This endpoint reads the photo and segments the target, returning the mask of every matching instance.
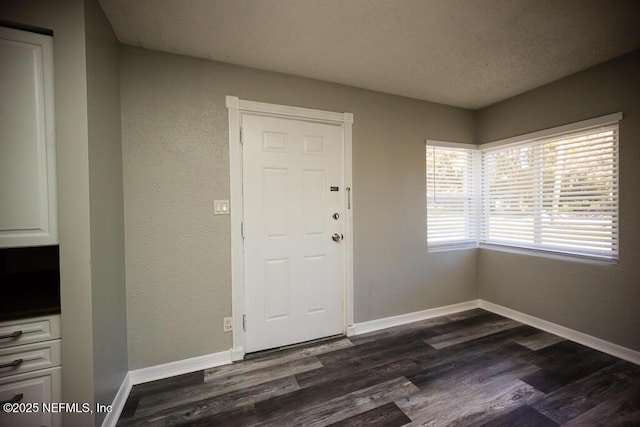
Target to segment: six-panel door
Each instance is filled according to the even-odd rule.
[[[341,239],[344,232],[343,135],[341,126],[289,119],[251,115],[242,115],[243,141],[243,175],[245,250],[245,304],[247,317],[246,352],[252,352],[343,333],[344,269],[344,245]]]

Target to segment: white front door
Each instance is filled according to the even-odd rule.
[[[246,351],[253,352],[343,333],[344,324],[344,245],[342,238],[344,231],[344,146],[342,126],[291,119],[242,114],[244,216]]]

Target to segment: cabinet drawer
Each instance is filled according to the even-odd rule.
[[[0,377],[8,376],[26,372],[58,366],[61,364],[61,340],[55,340],[3,348],[0,349]]]
[[[43,411],[43,403],[60,402],[61,367],[36,372],[8,377],[0,379],[0,402],[10,401],[21,405],[14,405],[15,409],[22,409],[23,411],[7,413],[0,404],[0,426],[25,427],[38,427],[42,426],[53,427],[61,427],[61,414]]]
[[[56,339],[60,338],[60,315],[51,316],[8,321],[0,323],[0,348],[3,348],[31,343]]]

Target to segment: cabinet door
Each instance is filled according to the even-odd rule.
[[[57,244],[56,181],[53,81],[53,66],[52,37],[44,35],[0,27],[0,247],[13,247]]]
[[[55,404],[60,402],[61,376],[61,368],[58,367],[34,372],[29,374],[16,375],[0,379],[0,401],[2,405],[0,409],[0,426],[23,427],[61,427],[61,409]],[[10,407],[4,408],[5,403],[10,403]]]

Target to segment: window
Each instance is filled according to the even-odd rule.
[[[545,251],[608,260],[618,260],[618,123],[622,117],[622,112],[479,146],[427,141],[426,165],[427,195],[427,240],[430,247],[470,244],[499,245]]]
[[[477,244],[477,201],[475,185],[476,163],[477,150],[475,145],[447,143],[428,141],[426,153],[427,223],[427,238],[429,246],[468,244]]]
[[[482,201],[481,242],[501,244],[582,255],[618,259],[618,123],[611,125],[573,131],[560,134],[482,150]]]

